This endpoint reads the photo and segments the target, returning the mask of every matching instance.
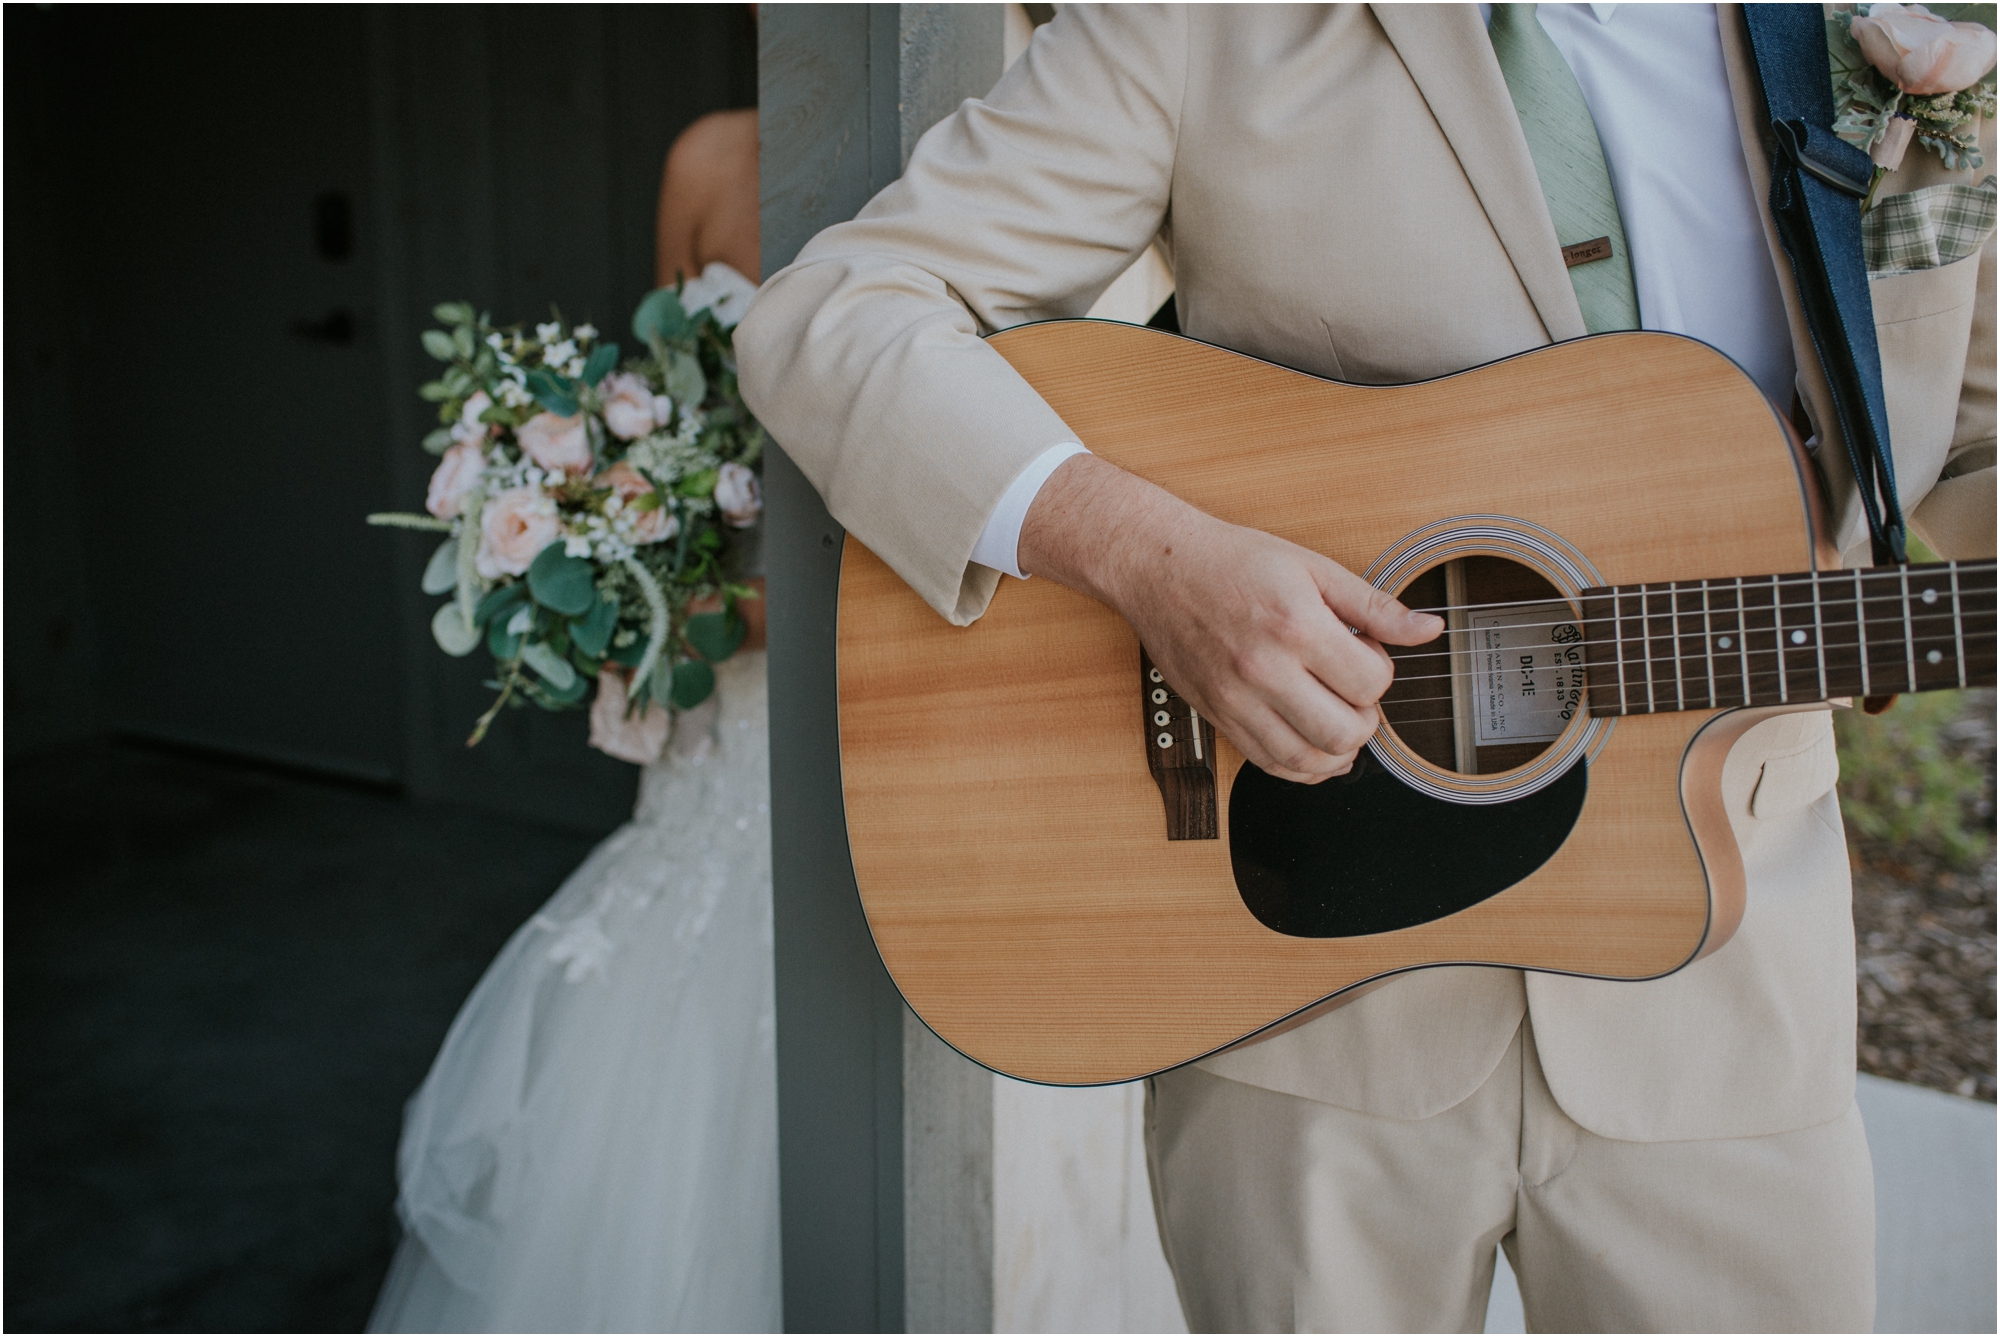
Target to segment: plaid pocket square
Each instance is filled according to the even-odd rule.
[[[1885,198],[1861,218],[1867,268],[1872,278],[1940,267],[1976,253],[1995,229],[1997,181],[1993,175],[1975,186],[1949,182]]]

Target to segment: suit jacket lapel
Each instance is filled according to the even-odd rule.
[[[1587,332],[1519,121],[1475,4],[1383,4],[1370,7],[1425,99],[1479,199],[1552,341],[1581,337]]]

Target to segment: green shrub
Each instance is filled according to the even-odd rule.
[[[1958,866],[1984,859],[1991,847],[1991,810],[1987,794],[1992,728],[1992,694],[1953,691],[1904,696],[1884,715],[1870,717],[1859,709],[1834,712],[1841,762],[1841,808],[1851,833],[1862,843],[1881,846],[1903,862],[1916,852]]]

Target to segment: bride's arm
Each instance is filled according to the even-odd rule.
[[[760,277],[757,112],[748,109],[713,113],[696,120],[674,140],[663,169],[656,224],[656,282],[663,287],[697,275],[713,260],[727,263],[754,282]]]

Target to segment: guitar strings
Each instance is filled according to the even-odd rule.
[[[1686,705],[1684,696],[1676,691],[1676,703],[1670,707],[1643,708],[1636,702],[1627,708],[1605,713],[1613,717],[1635,714],[1666,714],[1709,709],[1727,709],[1743,706],[1779,704],[1769,699],[1759,701],[1746,694],[1741,701],[1709,699]],[[1391,716],[1387,707],[1453,701],[1451,695],[1410,698],[1384,698],[1378,702],[1384,724],[1396,727],[1432,723],[1454,723],[1456,714],[1410,718]],[[1900,695],[1907,691],[1925,690],[1917,687],[1897,689],[1895,683],[1884,683],[1880,685],[1892,689],[1887,695]],[[1628,684],[1628,692],[1635,689],[1643,684]],[[1952,685],[1940,683],[1936,689],[1945,689]],[[1736,680],[1733,675],[1731,681],[1723,685],[1733,685]],[[1753,677],[1773,675],[1753,673]],[[1845,691],[1838,695],[1852,695]]]
[[[1930,574],[1980,574],[1996,570],[1996,559],[1969,559],[1961,562],[1932,564],[1907,568],[1861,568],[1853,570],[1806,573],[1785,577],[1712,578],[1670,582],[1593,587],[1591,597],[1617,596],[1622,598],[1696,592],[1705,587],[1712,590],[1755,590],[1794,587],[1820,582],[1830,584],[1837,582],[1851,585],[1857,572],[1863,579],[1864,591],[1869,582],[1894,579],[1900,585],[1906,570],[1912,578],[1919,572]],[[1414,608],[1409,611],[1438,614],[1535,605],[1553,602],[1572,602],[1559,593],[1553,598],[1526,599],[1462,605],[1448,605]],[[1900,592],[1886,595],[1863,594],[1865,598],[1901,598]]]
[[[1523,630],[1572,626],[1613,628],[1613,635],[1604,638],[1602,644],[1617,638],[1623,627],[1658,621],[1735,618],[1738,626],[1718,628],[1716,634],[1731,634],[1735,631],[1758,632],[1778,630],[1776,616],[1768,626],[1745,625],[1743,618],[1753,615],[1811,609],[1812,605],[1797,603],[1778,605],[1746,605],[1735,608],[1690,609],[1623,614],[1605,617],[1568,617],[1546,622],[1507,623],[1497,628],[1472,627],[1449,629],[1440,635],[1467,635],[1483,630]],[[1922,611],[1884,615],[1864,612],[1863,618],[1829,621],[1818,617],[1812,624],[1824,628],[1852,627],[1864,622],[1873,627],[1927,619],[1947,618],[1962,622],[1992,615],[1980,610],[1954,612],[1926,604]],[[1649,633],[1638,631],[1622,635],[1626,641],[1667,638],[1673,635],[1695,635],[1699,632],[1671,632]],[[1839,601],[1822,601],[1821,607],[1840,611]],[[1785,631],[1804,629],[1804,621],[1784,626]],[[1543,604],[1559,601],[1542,599]]]
[[[1815,669],[1788,667],[1753,667],[1746,676],[1739,668],[1741,655],[1736,649],[1722,651],[1716,661],[1731,663],[1729,672],[1677,674],[1674,679],[1664,681],[1648,673],[1646,681],[1627,683],[1628,691],[1643,689],[1649,680],[1655,688],[1710,678],[1726,683],[1784,678],[1786,682]],[[1497,671],[1503,675],[1521,671],[1510,667],[1497,670],[1489,669],[1454,670],[1439,674],[1397,675],[1394,684],[1482,677]],[[1630,670],[1657,664],[1702,665],[1710,661],[1705,653],[1655,656],[1621,661]],[[1908,667],[1907,656],[1870,656],[1870,669],[1886,676]],[[1571,668],[1606,671],[1616,670],[1618,662],[1602,662],[1594,664],[1536,666],[1534,671],[1543,673]],[[1380,703],[1390,705],[1452,700],[1450,695],[1411,697],[1384,696]],[[1995,630],[1965,632],[1962,639],[1968,643],[1995,639]],[[1829,671],[1851,671],[1861,667],[1859,660],[1827,665]],[[1783,653],[1796,656],[1813,652],[1818,646],[1784,646]],[[1747,651],[1752,656],[1763,659],[1777,652],[1768,649]],[[1843,642],[1828,648],[1856,649],[1855,643]]]

